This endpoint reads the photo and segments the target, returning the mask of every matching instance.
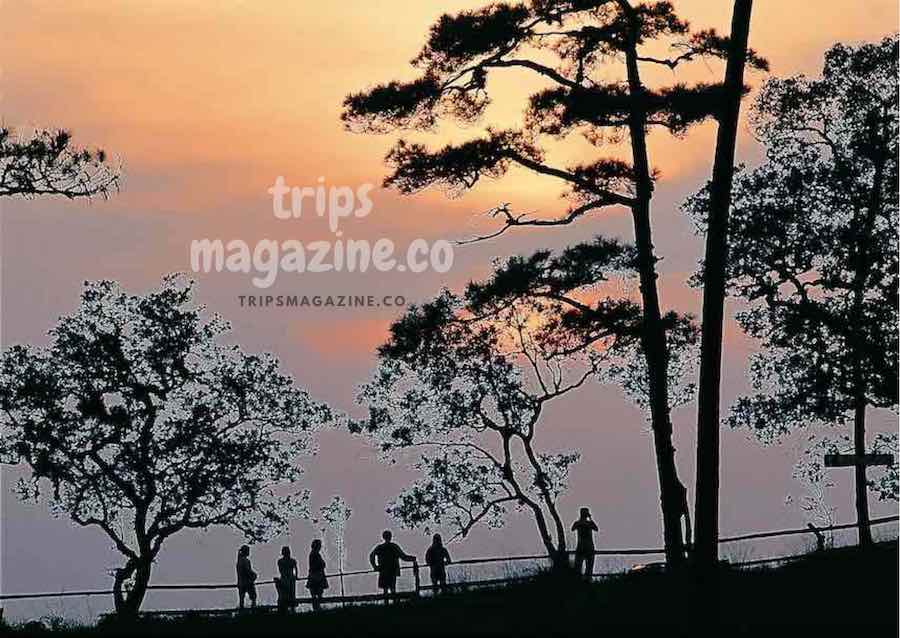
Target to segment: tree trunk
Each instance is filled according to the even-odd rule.
[[[865,548],[871,547],[873,543],[869,519],[866,467],[864,463],[857,463],[855,467],[855,492],[859,545]],[[861,459],[866,452],[865,422],[866,410],[865,394],[857,396],[854,417],[854,451],[856,456]]]
[[[680,522],[682,511],[679,497],[682,486],[678,478],[672,442],[672,427],[669,410],[668,383],[668,353],[665,330],[662,321],[657,288],[656,258],[653,251],[650,217],[650,203],[653,188],[646,143],[646,115],[643,105],[643,87],[640,80],[634,34],[631,48],[626,54],[629,89],[633,101],[629,121],[629,129],[636,180],[636,203],[632,209],[642,303],[642,319],[641,342],[647,366],[650,408],[660,492],[666,562],[674,567],[684,562],[684,549]]]
[[[718,541],[720,450],[719,432],[720,424],[720,387],[729,213],[734,171],[734,162],[752,5],[752,0],[735,0],[731,31],[731,41],[724,81],[727,100],[720,114],[713,173],[710,189],[710,206],[708,218],[704,267],[701,350],[698,402],[695,507],[695,559],[700,566],[714,565],[718,559]]]
[[[568,564],[567,557],[565,553],[565,535],[558,539],[562,544],[562,553],[558,544],[555,544],[543,512],[540,506],[526,495],[516,480],[512,467],[512,456],[510,447],[511,435],[503,434],[503,444],[504,462],[502,469],[504,478],[510,485],[520,504],[527,507],[531,510],[542,541],[547,551],[554,570]],[[528,447],[523,439],[519,439],[527,451]]]
[[[529,500],[524,503],[532,510],[537,527],[543,543],[547,551],[552,567],[554,570],[563,568],[568,565],[568,558],[563,540],[562,550],[559,545],[554,543],[553,538],[548,527],[543,513],[538,505],[532,501]]]
[[[546,475],[533,449],[530,436],[523,436],[521,440],[522,445],[530,464],[538,477],[537,484],[542,499],[553,522],[556,533],[556,547],[554,565],[558,567],[557,562],[563,562],[568,566],[568,559],[565,527],[560,516],[552,495],[549,490],[546,481]]]
[[[523,502],[532,510],[537,527],[543,543],[546,548],[554,570],[564,568],[568,566],[568,556],[566,548],[564,532],[561,536],[557,526],[557,538],[555,543],[544,514],[539,505],[533,501],[528,499]],[[556,521],[559,522],[558,516],[555,516]]]
[[[882,184],[887,156],[883,141],[886,137],[880,129],[881,121],[878,113],[874,113],[872,142],[874,162],[874,173],[870,199],[862,225],[858,231],[853,288],[853,304],[851,312],[851,344],[853,361],[854,407],[854,452],[860,462],[866,451],[865,423],[867,402],[867,383],[863,367],[863,359],[865,355],[865,337],[862,333],[865,294],[870,268],[869,242],[873,231],[875,219],[882,207]],[[859,546],[870,547],[873,543],[869,519],[866,466],[859,462],[855,466],[855,502],[857,518]]]
[[[555,524],[557,535],[556,551],[552,559],[553,565],[555,569],[568,569],[570,566],[565,533],[565,530],[560,517],[554,503],[548,497],[547,502],[548,510]]]
[[[114,585],[114,600],[116,613],[120,616],[128,618],[134,618],[139,611],[147,590],[149,583],[152,565],[152,560],[145,558],[130,559],[124,567],[116,570]],[[133,577],[134,583],[130,590],[124,591],[124,583]]]
[[[660,493],[664,542],[667,564],[680,565],[684,558],[684,551],[681,524],[682,509],[680,495],[683,488],[677,474],[668,401],[668,352],[660,313],[656,283],[655,259],[652,248],[648,206],[638,206],[633,217],[640,264],[640,282],[643,310],[643,326],[641,340],[647,367],[652,427]]]

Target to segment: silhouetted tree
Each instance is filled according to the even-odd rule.
[[[826,53],[823,75],[817,80],[801,76],[768,81],[756,100],[752,115],[754,131],[766,149],[766,164],[739,174],[735,185],[728,267],[730,293],[748,300],[750,308],[737,317],[745,330],[762,341],[765,349],[751,361],[751,370],[756,394],[739,400],[729,418],[731,424],[750,427],[763,441],[772,441],[796,428],[818,423],[841,425],[853,421],[853,450],[862,455],[866,448],[865,424],[867,407],[896,408],[898,393],[898,285],[897,206],[898,160],[897,38],[892,36],[878,43],[856,47],[837,45]],[[870,544],[865,466],[856,468],[856,503],[861,543]],[[708,190],[688,202],[687,209],[703,220],[708,206]]]
[[[720,114],[712,179],[710,183],[710,202],[706,230],[706,245],[704,265],[700,377],[698,386],[697,449],[695,504],[696,539],[694,557],[696,563],[709,566],[718,560],[720,383],[725,293],[725,276],[729,214],[740,109],[748,51],[748,42],[753,0],[734,0],[730,43],[724,81],[725,94]]]
[[[394,170],[384,183],[408,194],[437,184],[455,196],[474,186],[481,177],[500,178],[513,165],[565,182],[571,207],[557,219],[532,218],[503,204],[492,211],[504,224],[492,237],[514,227],[563,225],[612,206],[623,206],[632,211],[643,312],[642,347],[646,361],[667,560],[674,563],[684,558],[679,519],[683,510],[683,488],[677,473],[672,442],[665,321],[658,298],[656,262],[651,235],[650,204],[657,174],[651,168],[647,150],[648,129],[658,126],[680,136],[689,126],[717,115],[725,93],[719,84],[676,85],[652,89],[642,84],[641,69],[647,64],[673,69],[700,57],[726,57],[729,42],[712,31],[690,32],[687,23],[677,17],[670,1],[634,4],[626,0],[535,0],[525,3],[495,3],[484,8],[441,17],[432,27],[425,46],[412,62],[423,74],[411,82],[392,82],[346,97],[342,119],[350,130],[381,134],[400,129],[430,130],[444,117],[472,123],[488,106],[488,75],[506,68],[534,72],[551,86],[530,97],[523,130],[488,130],[485,136],[435,151],[401,139],[386,158]],[[610,139],[627,134],[632,152],[631,163],[607,156],[580,166],[560,167],[549,163],[538,141],[541,136],[564,137],[577,133],[598,147]],[[676,47],[671,58],[655,57],[652,50],[667,42]],[[763,67],[765,63],[750,51],[748,62]],[[622,80],[610,79],[617,69]]]
[[[273,355],[246,355],[238,347],[220,344],[218,339],[229,327],[219,316],[203,319],[203,308],[192,303],[193,285],[170,275],[157,290],[143,296],[127,294],[113,281],[86,283],[78,311],[59,320],[46,347],[14,346],[5,351],[0,362],[0,451],[7,462],[21,462],[31,475],[17,485],[22,499],[48,498],[53,512],[68,515],[78,525],[102,529],[125,559],[124,566],[115,571],[115,607],[120,614],[136,614],[146,593],[152,566],[166,539],[184,530],[223,525],[238,529],[252,540],[262,540],[305,511],[305,493],[283,488],[300,477],[296,455],[310,451],[312,429],[330,416],[327,409],[312,402],[280,369]]]
[[[565,487],[569,466],[579,458],[576,452],[542,453],[537,443],[545,404],[578,388],[590,380],[630,379],[632,393],[642,395],[646,377],[640,352],[641,309],[631,300],[614,298],[594,289],[613,273],[632,272],[634,249],[602,238],[555,255],[543,250],[528,258],[515,257],[497,266],[489,281],[469,284],[463,299],[447,291],[422,307],[413,307],[391,327],[391,340],[381,347],[379,365],[372,381],[363,388],[360,398],[370,409],[369,421],[356,425],[379,441],[381,451],[396,459],[396,452],[420,451],[416,468],[426,474],[394,503],[389,511],[407,525],[451,524],[463,537],[479,522],[500,526],[509,505],[531,514],[548,553],[559,565],[566,550],[566,529],[555,502]],[[688,322],[671,316],[672,334],[693,336]]]
[[[600,381],[619,384],[629,398],[649,415],[651,399],[645,358],[641,350],[639,306],[624,293],[637,278],[635,247],[598,236],[593,242],[573,246],[555,256],[549,251],[540,251],[527,258],[513,257],[496,267],[492,277],[484,283],[470,282],[466,292],[467,308],[479,317],[502,320],[504,311],[515,305],[531,309],[552,319],[540,334],[552,357],[596,346],[597,342],[615,335],[620,339],[616,356],[607,351],[598,377]],[[663,317],[669,351],[670,404],[673,408],[693,399],[695,384],[688,380],[697,362],[697,331],[691,317],[671,312]]]
[[[106,197],[119,186],[120,172],[118,168],[111,166],[105,151],[81,149],[72,146],[70,132],[62,130],[40,130],[29,136],[18,136],[7,128],[0,128],[0,196],[20,196],[28,198],[47,195],[59,195],[71,199],[98,196]]]

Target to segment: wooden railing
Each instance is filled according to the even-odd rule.
[[[824,533],[855,528],[857,524],[851,523],[818,528],[812,527],[751,533],[721,538],[718,543],[724,544],[752,540],[807,534],[814,534],[817,538]],[[50,598],[109,596],[113,594],[112,589],[53,592],[1,594],[0,601],[27,600]],[[488,557],[461,559],[449,564],[450,568],[471,565],[482,565],[496,563],[533,562],[550,560],[546,554]],[[209,590],[236,590],[236,583],[200,583],[196,584],[156,584],[147,586],[149,591]],[[490,587],[530,580],[533,576],[473,580],[446,584],[448,590]],[[324,597],[318,601],[323,605],[367,603],[386,600],[384,594],[367,593]],[[413,573],[414,587],[412,591],[400,592],[387,597],[394,600],[407,600],[416,598],[423,592],[432,591],[435,587],[422,584],[418,564],[400,567],[405,571],[410,569]],[[643,556],[664,555],[664,548],[626,548],[622,549],[602,549],[594,551],[596,556]],[[787,562],[801,558],[808,554],[800,554],[765,558],[732,564],[738,567],[746,567]],[[178,615],[193,613],[201,613],[206,615],[233,614],[235,609],[215,610],[180,610],[143,612],[145,616]],[[375,570],[368,569],[327,574],[328,578],[342,578],[376,574]],[[879,525],[899,521],[899,516],[889,516],[871,520],[870,525]],[[298,604],[312,604],[312,598],[297,598]],[[596,579],[608,578],[616,574],[595,574]],[[272,609],[272,606],[258,606],[260,610]],[[306,580],[298,577],[298,581]]]

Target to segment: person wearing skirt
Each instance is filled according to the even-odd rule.
[[[311,595],[313,610],[319,610],[324,590],[329,587],[325,571],[326,565],[321,553],[322,543],[320,539],[315,539],[312,543],[309,558],[309,568],[306,586],[309,590]]]

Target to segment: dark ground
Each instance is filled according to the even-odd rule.
[[[71,628],[50,632],[36,628],[5,630],[15,636],[61,634],[72,637],[139,636],[248,636],[252,638],[271,636],[433,636],[567,636],[630,635],[648,633],[661,636],[702,635],[710,625],[727,625],[711,635],[819,635],[836,633],[846,636],[888,637],[897,635],[898,599],[898,543],[891,541],[867,553],[851,547],[809,556],[781,568],[738,571],[726,568],[704,585],[691,574],[632,573],[590,586],[563,577],[544,575],[532,582],[495,590],[474,591],[382,607],[371,605],[300,614],[286,618],[271,614],[251,614],[230,619],[145,620],[135,626],[108,623],[92,628]]]

